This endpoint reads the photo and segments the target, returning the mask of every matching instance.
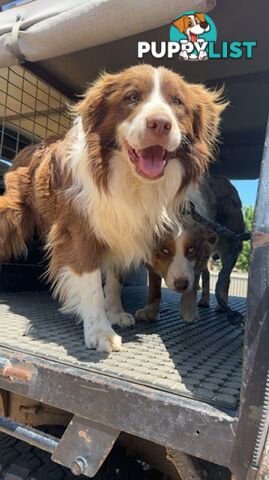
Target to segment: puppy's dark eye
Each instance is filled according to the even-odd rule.
[[[128,102],[132,104],[133,103],[138,103],[140,100],[140,94],[137,92],[131,92],[127,94],[126,97],[125,97]]]
[[[190,254],[194,253],[195,250],[194,247],[190,247],[187,249],[187,253]]]
[[[164,247],[165,248],[161,248],[160,251],[165,255],[169,255],[170,253],[168,249]]]
[[[181,99],[178,97],[173,97],[173,103],[176,105],[181,105],[182,103]]]

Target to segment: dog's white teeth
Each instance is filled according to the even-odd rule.
[[[165,149],[163,156],[163,160],[165,164],[167,163],[168,159],[168,153]]]

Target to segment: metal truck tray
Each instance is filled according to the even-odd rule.
[[[0,295],[0,346],[81,369],[159,390],[209,403],[219,407],[234,409],[238,406],[240,392],[243,334],[241,327],[229,325],[225,314],[215,313],[215,300],[211,297],[211,308],[200,308],[200,318],[189,324],[179,319],[179,295],[163,289],[163,297],[159,322],[139,323],[132,327],[117,330],[123,337],[123,351],[109,354],[102,354],[86,348],[84,344],[82,324],[77,324],[73,317],[59,313],[57,303],[53,301],[48,293],[16,293]],[[147,287],[125,287],[123,293],[123,303],[126,310],[133,313],[144,305],[147,293]],[[245,299],[233,297],[229,299],[231,307],[244,314],[245,308]]]

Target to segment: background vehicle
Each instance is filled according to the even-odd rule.
[[[224,84],[231,106],[225,113],[219,159],[212,168],[213,172],[240,179],[260,178],[253,235],[247,306],[244,299],[231,299],[232,305],[243,313],[247,310],[245,328],[228,323],[225,314],[216,314],[213,309],[201,312],[201,320],[189,326],[177,321],[178,296],[165,292],[161,323],[150,325],[138,325],[123,332],[125,350],[107,357],[84,349],[81,327],[71,318],[61,316],[44,287],[37,281],[43,269],[37,244],[32,246],[28,260],[3,265],[0,274],[1,295],[0,312],[0,431],[6,434],[0,437],[0,476],[6,480],[13,474],[16,478],[49,479],[72,478],[70,471],[51,462],[49,455],[35,448],[49,452],[56,463],[72,469],[73,473],[99,478],[157,478],[161,471],[175,479],[229,479],[231,471],[235,480],[267,480],[269,473],[268,459],[269,385],[269,254],[269,161],[267,120],[269,91],[269,74],[265,61],[267,53],[266,39],[268,11],[267,2],[219,1],[215,7],[212,0],[196,2],[188,1],[153,2],[108,0],[101,2],[71,1],[44,2],[37,0],[3,12],[0,16],[0,103],[1,173],[20,148],[47,136],[63,132],[70,126],[65,103],[72,101],[103,67],[112,71],[137,62],[137,40],[169,40],[169,22],[183,11],[193,8],[209,12],[218,27],[218,40],[255,39],[257,46],[253,60],[209,60],[205,62],[184,62],[164,60],[160,62],[180,71],[191,81],[202,81],[212,87]],[[144,301],[147,288],[141,284],[124,287],[123,299],[127,309],[134,312]],[[122,448],[132,457],[147,463],[127,459],[116,448]],[[147,62],[157,64],[161,63],[148,56]],[[105,464],[97,472],[111,450]]]

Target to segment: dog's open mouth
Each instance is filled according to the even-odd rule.
[[[166,149],[159,145],[155,145],[139,150],[135,150],[129,146],[128,151],[130,159],[136,167],[137,172],[142,176],[147,178],[154,179],[158,178],[163,175],[166,164],[168,160],[168,153]]]
[[[197,39],[198,35],[191,32],[190,33],[191,40],[193,43],[197,41]]]

